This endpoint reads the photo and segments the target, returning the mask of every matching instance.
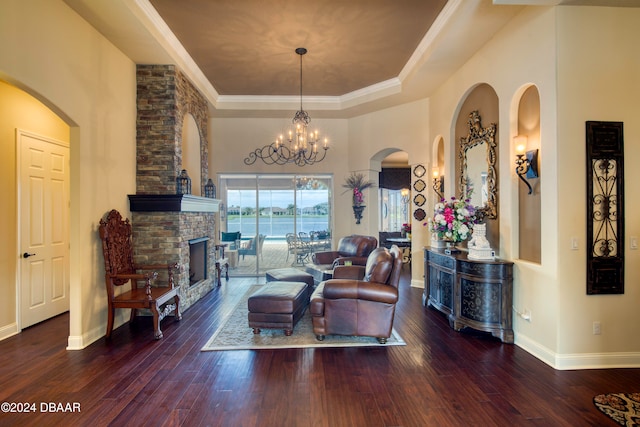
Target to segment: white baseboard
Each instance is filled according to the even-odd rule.
[[[18,329],[17,323],[12,323],[0,328],[0,340],[3,340],[19,333],[20,332]]]
[[[100,326],[93,329],[82,335],[78,336],[73,336],[71,334],[68,338],[68,343],[67,350],[81,350],[85,348],[89,345],[101,338],[105,336],[104,326]]]
[[[640,368],[640,352],[594,353],[572,354],[558,354],[534,341],[520,335],[516,333],[515,344],[553,368],[557,370],[575,370],[598,369],[629,368]]]
[[[412,279],[410,283],[411,287],[421,288],[424,289],[424,281],[419,279]]]
[[[537,342],[532,340],[525,336],[523,336],[514,331],[515,332],[514,345],[518,346],[545,363],[555,369],[557,369],[555,366],[556,353],[547,348],[548,347],[543,346]]]
[[[68,338],[68,343],[67,350],[81,350],[105,336],[105,325],[100,325],[81,335],[70,335]],[[124,314],[129,310],[118,310],[122,313],[117,313],[114,322],[114,330],[121,326],[129,320],[129,316]]]
[[[558,355],[556,358],[556,369],[563,370],[605,369],[620,368],[640,368],[640,352],[619,352],[615,353],[599,353]]]

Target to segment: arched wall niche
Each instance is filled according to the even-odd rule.
[[[192,194],[199,196],[202,195],[201,158],[201,152],[200,148],[201,140],[199,129],[194,117],[188,112],[184,117],[182,129],[182,169],[186,169],[190,174],[192,181]]]
[[[176,144],[178,152],[174,160],[174,166],[176,173],[180,173],[180,168],[184,161],[182,150],[184,145],[181,139],[185,120],[189,120],[187,117],[194,120],[198,131],[199,144],[189,148],[198,153],[199,158],[198,163],[199,166],[194,166],[193,170],[187,169],[192,181],[192,192],[197,195],[204,194],[204,185],[209,177],[208,152],[208,144],[207,140],[208,130],[208,109],[206,100],[198,91],[182,72],[170,66],[175,69],[175,79],[176,89],[175,93],[176,111]],[[196,179],[200,183],[196,187]]]
[[[444,181],[447,171],[445,165],[445,145],[444,138],[439,134],[435,139],[432,149],[432,168],[431,173],[429,176],[429,187],[435,187],[432,192],[435,202],[439,202],[440,197],[444,197],[445,186],[444,185]],[[439,195],[435,190],[436,187],[440,193]],[[434,180],[438,179],[440,183],[439,184]]]
[[[499,100],[495,91],[489,84],[481,83],[470,89],[460,102],[459,107],[453,122],[453,133],[454,137],[451,143],[455,146],[452,151],[455,157],[449,164],[454,163],[454,181],[447,180],[450,184],[452,181],[455,187],[445,192],[445,198],[453,195],[460,196],[457,184],[460,180],[461,165],[460,161],[461,147],[460,140],[469,135],[469,128],[468,121],[470,113],[477,110],[481,119],[481,127],[486,128],[494,122],[499,129]],[[498,252],[500,248],[500,237],[499,233],[500,219],[499,215],[494,219],[484,219],[487,226],[487,237],[493,249]],[[499,168],[499,130],[495,136],[496,148],[495,171],[497,211],[499,211],[500,196],[499,177],[501,172]]]
[[[541,207],[540,178],[527,178],[533,190],[531,195],[524,184],[517,178],[518,192],[518,242],[519,253],[518,258],[535,263],[541,263]],[[540,135],[540,101],[539,92],[536,86],[530,85],[521,92],[518,104],[516,121],[517,125],[517,133],[513,136],[527,136],[527,141],[526,151],[538,150],[538,162],[542,159]]]

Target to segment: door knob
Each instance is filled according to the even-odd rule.
[[[31,256],[35,256],[37,254],[33,253],[30,253],[26,252],[23,254],[23,258],[27,258]]]

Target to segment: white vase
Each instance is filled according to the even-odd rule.
[[[430,246],[433,248],[445,248],[446,246],[446,242],[443,240],[438,239],[437,235],[433,234],[432,234],[431,238],[431,242]]]

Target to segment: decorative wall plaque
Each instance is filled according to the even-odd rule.
[[[426,183],[421,179],[419,179],[414,182],[413,187],[417,192],[422,192],[426,187]]]
[[[419,207],[420,207],[424,205],[426,201],[426,197],[425,196],[421,194],[417,194],[414,198],[413,200],[415,205]]]
[[[419,208],[415,210],[413,215],[416,220],[421,221],[426,217],[426,212],[421,208]]]
[[[418,165],[414,168],[413,172],[416,177],[419,178],[423,177],[426,172],[426,170],[424,166],[422,165]]]
[[[624,220],[623,127],[623,122],[602,122],[586,121],[587,176],[587,294],[624,294]]]

